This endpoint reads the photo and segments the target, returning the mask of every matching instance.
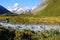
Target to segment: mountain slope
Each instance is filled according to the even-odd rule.
[[[45,8],[48,4],[47,3],[49,2],[44,0],[41,4],[39,4],[35,7],[34,8],[32,11],[32,13],[38,12],[39,11]]]
[[[60,16],[60,0],[49,0],[48,6],[44,9],[38,12],[37,11],[37,15],[42,16]]]
[[[7,10],[7,9],[0,5],[0,14],[7,14],[5,13],[10,14],[11,12]]]

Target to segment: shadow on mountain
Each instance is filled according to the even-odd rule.
[[[0,4],[0,14],[13,14],[11,12],[2,6]]]

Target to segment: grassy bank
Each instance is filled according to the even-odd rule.
[[[60,34],[59,30],[55,29],[56,30],[52,29],[48,31],[49,30],[44,30],[44,32],[41,32],[41,33],[28,30],[19,30],[7,29],[0,26],[0,40],[60,40]]]
[[[9,23],[14,23],[18,24],[16,23],[21,24],[60,24],[60,16],[58,17],[41,17],[29,16],[24,16],[19,15],[15,16],[0,16],[0,21],[4,21],[5,23],[7,17],[10,21]]]

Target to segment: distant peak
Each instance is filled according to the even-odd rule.
[[[20,3],[15,3],[14,6],[15,7],[21,6],[18,4]]]
[[[12,11],[10,12],[20,14],[23,13],[30,12],[31,9],[29,7],[18,5],[20,4],[16,3],[15,4],[7,10]]]

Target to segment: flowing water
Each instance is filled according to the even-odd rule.
[[[60,25],[35,25],[31,24],[33,25],[29,24],[31,25],[23,24],[13,24],[0,22],[0,26],[7,28],[10,28],[18,30],[18,29],[21,30],[23,29],[28,30],[39,31],[44,30],[55,29],[59,29],[60,31]]]

